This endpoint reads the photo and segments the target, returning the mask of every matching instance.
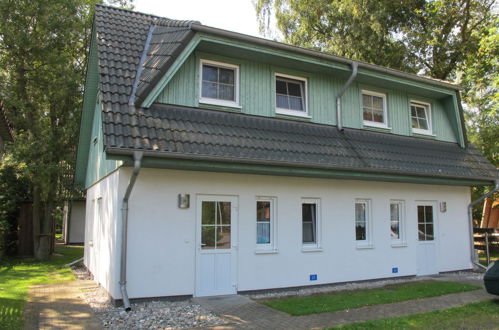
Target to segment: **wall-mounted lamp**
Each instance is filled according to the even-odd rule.
[[[182,209],[186,209],[189,208],[190,204],[190,195],[188,194],[178,194],[178,208]]]
[[[441,213],[445,213],[447,210],[447,203],[445,202],[440,202],[440,211]]]

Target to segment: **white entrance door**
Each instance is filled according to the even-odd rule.
[[[438,273],[437,254],[436,227],[436,203],[432,202],[419,202],[417,205],[418,244],[417,249],[417,275],[430,275]]]
[[[197,205],[197,259],[196,282],[196,296],[205,296],[235,294],[237,290],[236,281],[236,261],[237,237],[236,233],[237,217],[237,197],[231,196],[198,196]]]

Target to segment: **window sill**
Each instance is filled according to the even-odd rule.
[[[359,250],[374,249],[374,245],[370,243],[366,243],[364,244],[357,244],[356,249]]]
[[[408,243],[402,242],[404,243],[392,243],[391,246],[393,248],[401,248],[409,246],[406,244]]]
[[[235,102],[226,101],[214,99],[201,98],[200,100],[199,98],[199,103],[200,105],[203,104],[220,106],[227,107],[231,108],[242,109],[242,106]]]
[[[385,130],[391,130],[392,128],[384,124],[377,123],[375,122],[364,121],[363,124],[364,127],[367,128],[373,128]]]
[[[308,246],[303,246],[301,250],[301,251],[306,253],[309,252],[322,252],[323,250],[322,248],[317,246],[313,246],[307,247]]]
[[[256,249],[255,252],[255,254],[277,254],[279,253],[278,249]]]
[[[303,111],[293,110],[284,109],[276,108],[275,113],[279,115],[291,116],[295,117],[306,118],[311,119],[311,116],[308,115],[307,112]]]
[[[414,136],[429,137],[436,137],[436,135],[431,132],[420,131],[418,130],[413,129],[412,132],[412,133]]]

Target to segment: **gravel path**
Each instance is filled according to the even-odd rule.
[[[185,328],[208,327],[226,324],[227,321],[202,308],[200,305],[194,303],[189,299],[181,301],[149,301],[134,303],[131,304],[132,310],[128,313],[124,311],[122,307],[116,307],[110,302],[108,294],[103,288],[96,285],[94,288],[86,289],[83,293],[85,299],[101,322],[102,326],[107,329],[180,329]],[[74,268],[73,270],[76,276],[80,279],[89,279],[88,273],[83,268]]]

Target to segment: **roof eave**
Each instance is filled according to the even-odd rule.
[[[235,39],[263,46],[271,47],[301,54],[320,58],[331,61],[334,61],[349,65],[354,62],[358,63],[359,68],[362,68],[403,78],[445,88],[460,91],[465,89],[458,85],[447,82],[420,76],[389,68],[360,61],[353,60],[339,56],[325,53],[279,42],[230,31],[193,23],[191,26],[192,30],[199,32]]]
[[[123,156],[128,157],[132,156],[135,151],[139,151],[143,152],[144,156],[157,159],[182,161],[207,162],[211,162],[221,164],[233,164],[276,167],[282,167],[289,168],[291,173],[295,171],[292,169],[307,169],[319,171],[333,171],[344,172],[343,178],[360,179],[358,173],[364,173],[370,176],[393,176],[394,179],[388,181],[398,181],[394,178],[399,177],[401,182],[408,182],[403,177],[410,178],[409,182],[413,182],[421,179],[422,183],[437,184],[446,180],[450,182],[455,182],[454,185],[459,185],[460,181],[465,186],[469,186],[473,185],[482,186],[494,185],[497,178],[469,177],[460,177],[430,174],[425,176],[421,173],[417,173],[398,171],[388,171],[369,169],[341,168],[342,167],[329,167],[324,165],[304,163],[295,163],[274,161],[257,159],[237,158],[232,158],[213,156],[189,154],[189,155],[178,153],[155,151],[129,148],[107,147],[105,152],[111,156]],[[435,181],[438,183],[431,183]]]

